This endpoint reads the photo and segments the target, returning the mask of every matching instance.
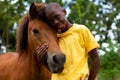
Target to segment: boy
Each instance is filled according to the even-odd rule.
[[[66,62],[64,66],[64,69],[62,73],[52,74],[52,80],[95,80],[95,78],[97,74],[99,68],[100,60],[99,62],[99,57],[97,51],[97,47],[98,49],[99,45],[95,40],[91,33],[87,27],[83,25],[73,24],[68,21],[66,17],[66,10],[61,7],[58,3],[50,3],[46,5],[45,14],[49,23],[52,27],[54,29],[58,32],[59,41],[59,45],[62,51],[65,53],[66,57]],[[90,69],[89,71],[88,64],[88,55],[89,55],[92,61],[91,62]]]

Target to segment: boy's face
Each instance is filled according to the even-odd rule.
[[[64,30],[65,30],[67,20],[66,19],[66,12],[65,11],[60,9],[56,9],[52,8],[52,9],[47,12],[46,11],[46,16],[48,20],[48,21],[53,28],[57,30],[58,33],[60,33]]]

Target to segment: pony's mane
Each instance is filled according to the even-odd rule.
[[[45,4],[41,3],[37,3],[35,4],[36,8],[34,9],[36,9],[34,13],[33,11],[35,10],[33,9],[32,8],[32,12],[34,15],[35,16],[31,16],[30,13],[30,12],[24,16],[20,22],[19,26],[18,27],[16,39],[17,40],[16,43],[16,50],[18,53],[22,53],[27,50],[28,44],[28,26],[29,20],[35,19],[36,18],[40,20],[40,21],[44,21],[44,23],[46,19],[45,18]]]
[[[16,43],[17,41],[16,46],[16,51],[19,53],[24,52],[22,51],[26,50],[27,46],[28,42],[27,44],[28,38],[28,28],[29,16],[27,13],[22,19],[18,27],[17,32],[16,41],[17,39]]]

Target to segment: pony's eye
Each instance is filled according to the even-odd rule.
[[[39,32],[37,29],[33,29],[32,31],[34,34],[38,34]]]

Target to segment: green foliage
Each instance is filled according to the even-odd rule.
[[[120,55],[119,54],[111,53],[112,52],[105,54],[105,55],[100,57],[101,62],[101,66],[99,74],[99,78],[98,76],[99,80],[107,80],[105,79],[110,80],[114,80],[118,74],[119,76],[120,74],[120,63],[119,65],[120,61]]]
[[[20,17],[24,15],[24,11],[26,10],[26,5],[24,5],[24,1],[20,0],[16,1],[18,2],[12,3],[14,2],[7,0],[9,1],[6,0],[4,1],[0,1],[0,6],[1,4],[0,8],[0,12],[1,10],[0,15],[0,21],[1,19],[0,26],[1,24],[0,29],[0,36],[2,39],[2,45],[6,45],[7,49],[7,50],[14,49],[15,51],[15,30],[13,28],[17,26],[14,26],[14,24],[19,22]]]
[[[73,23],[83,24],[87,26],[91,29],[94,28],[95,30],[95,25],[91,22],[93,21],[97,21],[95,17],[96,17],[97,10],[97,6],[92,2],[91,2],[88,0],[89,1],[81,0],[76,0],[76,3],[71,5],[70,4],[71,12],[69,15],[68,19]],[[79,18],[76,18],[77,17]]]
[[[62,6],[65,4],[61,1],[63,0],[46,0],[46,2],[44,3],[56,2],[60,4]]]

